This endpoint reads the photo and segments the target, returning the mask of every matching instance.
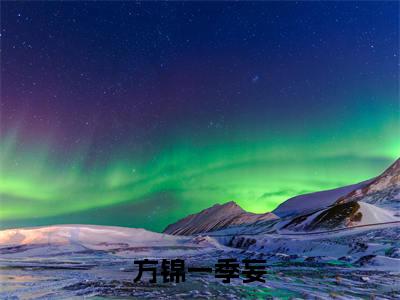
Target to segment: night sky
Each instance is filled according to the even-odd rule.
[[[138,227],[159,230],[180,218],[212,205],[232,200],[253,213],[273,210],[278,204],[295,195],[352,184],[376,176],[400,155],[399,75],[399,2],[299,2],[208,3],[38,2],[1,2],[1,90],[0,163],[1,227],[28,226],[61,223],[90,223]]]

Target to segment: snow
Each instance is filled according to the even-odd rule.
[[[365,267],[365,269],[369,269],[374,271],[381,270],[395,272],[399,272],[400,268],[400,260],[398,259],[382,256],[376,256],[376,257],[372,259],[369,265]]]
[[[365,186],[370,183],[373,179],[365,181],[356,184],[350,185],[330,190],[316,192],[297,196],[289,199],[284,202],[275,209],[273,213],[281,217],[296,215],[316,210],[327,207],[333,204],[337,200],[341,197],[346,195],[351,192],[355,190]]]
[[[357,225],[363,225],[389,222],[400,221],[400,217],[396,217],[393,212],[383,209],[371,204],[360,202],[359,201],[360,207],[359,212],[361,212],[363,216],[360,222],[357,223]]]
[[[12,229],[0,231],[0,249],[3,258],[18,257],[37,257],[73,253],[94,252],[105,251],[113,256],[128,257],[153,257],[159,255],[176,257],[185,254],[196,254],[225,248],[225,246],[221,245],[210,237],[206,238],[175,236],[152,232],[142,229],[120,227],[87,225],[62,225],[56,226],[30,228]]]
[[[124,243],[137,246],[168,241],[176,241],[180,238],[152,232],[143,229],[90,225],[60,225],[55,226],[31,228],[11,229],[0,231],[0,245],[20,245],[33,244],[38,245],[42,244],[53,245],[57,245],[78,244],[86,246],[93,246],[99,249],[106,246],[101,243],[113,244],[114,243]]]
[[[192,235],[198,233],[213,231],[233,226],[248,224],[263,220],[271,220],[279,218],[272,213],[258,214],[250,213],[245,211],[233,201],[223,204],[224,205],[217,204],[196,214],[191,215],[175,223],[168,226],[164,231],[164,233],[179,235]]]
[[[374,294],[377,298],[386,299],[400,295],[399,289],[391,288],[398,277],[400,260],[389,250],[395,248],[400,236],[400,224],[386,224],[382,226],[375,226],[350,229],[344,231],[319,234],[304,233],[291,236],[278,233],[223,237],[212,236],[213,232],[208,236],[173,236],[155,233],[140,229],[83,225],[71,225],[5,230],[0,232],[0,246],[3,288],[0,292],[0,298],[5,299],[22,298],[49,298],[70,299],[79,297],[122,298],[146,298],[175,299],[178,294],[186,299],[201,298],[240,299],[254,297],[255,293],[261,298],[304,298],[329,299],[333,288],[345,299],[359,299],[367,295]],[[132,282],[138,271],[133,261],[139,258],[151,258],[160,259],[181,257],[188,266],[206,266],[213,267],[218,258],[234,257],[241,261],[246,258],[267,259],[268,271],[266,284],[247,285],[244,290],[241,281],[234,281],[229,285],[224,285],[210,274],[187,274],[186,283],[161,285],[136,284]],[[12,249],[11,245],[18,246],[35,247],[39,244],[41,248],[35,248],[31,251],[21,248]],[[130,253],[130,256],[120,256],[119,247]],[[372,282],[374,286],[368,286],[366,282]],[[139,244],[143,249],[136,251]],[[105,249],[98,252],[92,249]]]
[[[291,220],[282,221],[275,226],[281,232],[288,232],[293,231],[297,232],[324,231],[335,230],[347,227],[362,226],[392,222],[400,222],[400,217],[397,216],[391,211],[380,208],[374,205],[362,202],[358,202],[359,208],[354,212],[354,216],[361,212],[361,216],[360,220],[351,220],[348,218],[343,217],[343,222],[334,226],[330,226],[326,227],[326,225],[322,224],[315,226],[313,223],[319,224],[315,221],[319,218],[318,217],[322,216],[335,207],[335,206],[325,209],[321,210],[309,215],[305,219],[286,228],[285,227]],[[338,213],[335,217],[339,217]]]

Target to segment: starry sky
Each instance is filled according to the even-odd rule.
[[[2,228],[67,223],[89,223],[138,227],[159,231],[171,222],[217,203],[234,200],[245,209],[254,212],[268,212],[288,198],[299,194],[338,187],[368,179],[378,175],[400,155],[399,74],[399,2],[255,2],[249,3],[207,2],[146,2],[1,2],[1,12],[0,219]]]

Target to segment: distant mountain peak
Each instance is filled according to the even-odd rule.
[[[195,216],[209,214],[227,213],[245,213],[246,211],[241,208],[236,202],[232,201],[221,204],[218,203],[212,206],[203,210],[196,214],[189,215],[189,217],[191,216]]]
[[[276,219],[278,217],[271,213],[257,214],[244,211],[234,200],[223,204],[216,204],[195,214],[190,215],[167,227],[164,231],[164,233],[179,235],[189,235],[223,229],[232,226],[253,223],[260,220]]]
[[[245,210],[240,207],[237,203],[233,201],[230,201],[223,204],[216,204],[211,207],[204,210],[205,211],[211,210],[213,208],[217,210],[228,210],[242,212],[246,212]]]
[[[223,204],[221,204],[221,206],[230,207],[241,207],[234,201],[231,201],[227,202]]]

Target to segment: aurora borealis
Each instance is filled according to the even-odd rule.
[[[214,204],[233,200],[250,212],[267,212],[291,196],[355,183],[376,176],[400,155],[400,120],[398,79],[399,55],[399,4],[395,2],[324,3],[308,2],[201,3],[77,2],[2,2],[1,7],[1,35],[0,218],[2,227],[27,226],[61,223],[90,223],[142,227],[159,231],[173,221]]]

